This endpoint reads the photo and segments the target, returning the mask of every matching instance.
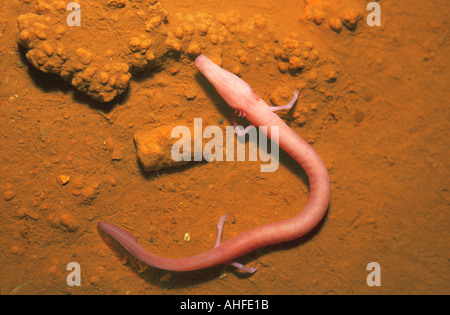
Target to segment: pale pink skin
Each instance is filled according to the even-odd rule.
[[[135,237],[126,231],[110,223],[98,222],[98,226],[125,247],[130,254],[145,264],[161,269],[176,271],[191,271],[210,267],[220,264],[229,263],[247,272],[254,272],[257,268],[248,268],[237,263],[231,263],[232,260],[264,246],[288,241],[299,238],[312,230],[322,219],[327,210],[330,197],[330,183],[327,169],[322,160],[312,147],[283,122],[274,112],[279,108],[269,106],[261,99],[255,95],[249,85],[235,75],[221,68],[205,56],[201,55],[195,61],[195,65],[199,70],[215,87],[218,92],[228,104],[246,118],[255,126],[267,126],[267,135],[270,139],[272,126],[279,126],[279,146],[297,161],[305,171],[308,177],[310,186],[310,196],[303,210],[292,218],[279,222],[256,227],[220,244],[221,230],[226,217],[222,217],[218,227],[219,231],[218,242],[213,249],[186,258],[165,258],[157,256],[149,252],[139,245]],[[290,108],[295,100],[290,105],[283,109]]]

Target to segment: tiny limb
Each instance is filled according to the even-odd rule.
[[[214,248],[220,245],[223,231],[223,227],[225,222],[227,218],[227,215],[225,215],[220,218],[217,228],[218,228],[218,235],[216,243],[214,247]]]
[[[244,272],[249,273],[253,273],[257,271],[259,269],[257,268],[250,268],[242,264],[235,262],[229,262],[228,264],[235,267]]]
[[[214,247],[215,248],[219,246],[220,245],[223,232],[223,227],[225,222],[227,218],[227,215],[225,215],[220,218],[217,228],[218,228],[218,235],[216,243]],[[239,269],[244,272],[251,273],[257,272],[258,268],[252,268],[246,267],[246,266],[236,262],[230,262],[226,264],[228,264],[233,266]]]
[[[251,129],[255,127],[256,126],[250,125],[244,129],[242,126],[238,126],[236,119],[236,115],[234,114],[233,113],[230,117],[231,120],[235,129],[236,134],[240,137],[245,136]]]
[[[252,90],[253,93],[257,101],[258,99],[258,102],[261,98],[258,93],[254,90]]]
[[[244,112],[240,110],[235,110],[234,116],[235,115],[236,115],[240,117],[245,117],[247,114]]]
[[[297,100],[298,98],[299,92],[300,91],[296,90],[294,96],[288,104],[283,106],[277,106],[271,107],[272,112],[278,111],[281,110],[290,110],[293,106]]]

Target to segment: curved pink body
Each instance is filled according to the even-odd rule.
[[[249,86],[239,78],[215,64],[205,56],[201,55],[194,61],[197,67],[215,87],[219,93],[230,106],[247,114],[246,118],[255,126],[267,126],[267,136],[271,138],[271,126],[279,126],[279,146],[297,161],[305,171],[309,179],[310,187],[310,196],[303,210],[292,218],[279,222],[260,226],[247,231],[227,241],[212,249],[193,256],[182,258],[165,258],[157,256],[147,251],[139,245],[135,237],[129,233],[112,224],[102,222],[98,222],[98,226],[125,247],[129,253],[147,265],[162,269],[176,271],[187,271],[201,269],[229,262],[236,258],[267,245],[289,241],[304,235],[313,229],[322,219],[328,207],[330,196],[330,183],[327,169],[322,160],[312,147],[299,136],[278,117],[264,101],[256,97]]]

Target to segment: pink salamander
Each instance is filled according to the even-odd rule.
[[[205,56],[201,54],[195,61],[196,68],[211,82],[222,97],[240,116],[244,116],[255,126],[267,126],[267,137],[271,138],[273,126],[278,127],[279,134],[278,145],[298,162],[305,171],[308,177],[310,185],[310,196],[303,210],[292,218],[279,222],[256,227],[220,244],[222,229],[226,216],[221,217],[218,227],[218,237],[216,245],[213,249],[186,258],[165,258],[157,256],[149,252],[139,245],[136,238],[126,231],[110,223],[98,222],[99,227],[126,248],[129,253],[145,264],[161,269],[176,271],[188,271],[206,268],[221,264],[231,264],[244,271],[251,273],[255,272],[257,268],[250,268],[234,262],[232,260],[267,245],[289,241],[304,235],[313,229],[322,219],[327,210],[330,198],[330,181],[326,166],[314,149],[281,120],[273,111],[291,108],[296,101],[298,93],[288,105],[279,107],[271,107],[253,93],[249,85],[237,76],[221,68]],[[251,126],[244,130],[238,129],[234,117],[233,123],[238,134],[245,134]]]

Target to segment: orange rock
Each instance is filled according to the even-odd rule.
[[[59,222],[70,231],[74,231],[78,228],[78,224],[76,219],[70,215],[68,214],[62,214],[59,218]]]
[[[71,178],[70,176],[66,175],[60,175],[58,178],[61,184],[64,185],[68,184]]]
[[[341,32],[342,28],[342,23],[340,19],[338,18],[330,18],[329,21],[329,27],[334,31],[338,33]]]
[[[357,10],[353,9],[349,9],[344,11],[342,11],[340,16],[343,24],[350,30],[354,30],[356,28],[357,24],[357,23],[361,18],[361,16]]]
[[[8,190],[4,192],[4,199],[7,201],[9,201],[13,199],[15,195],[14,191],[10,190]]]

